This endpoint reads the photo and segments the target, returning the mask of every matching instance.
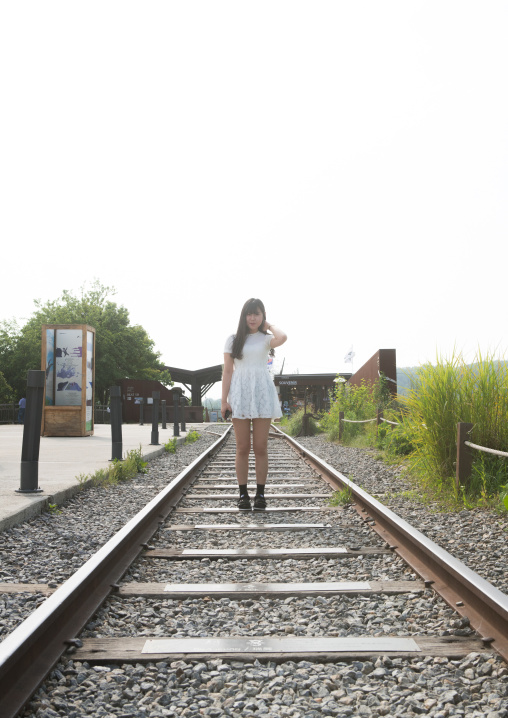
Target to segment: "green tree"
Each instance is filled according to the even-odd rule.
[[[7,382],[2,372],[0,370],[0,403],[10,403],[14,401],[13,393],[12,389]]]
[[[89,289],[81,288],[80,297],[65,289],[60,298],[43,304],[40,300],[35,300],[35,312],[21,329],[15,322],[3,322],[0,326],[0,366],[8,382],[20,396],[25,390],[27,371],[41,366],[41,324],[88,324],[96,329],[95,381],[96,401],[106,403],[109,387],[124,378],[151,379],[156,380],[167,386],[172,386],[171,376],[160,360],[160,353],[154,350],[154,343],[140,325],[130,326],[128,309],[111,301],[110,297],[115,294],[115,288],[104,286],[96,279]]]

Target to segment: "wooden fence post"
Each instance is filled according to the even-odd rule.
[[[378,435],[379,429],[379,425],[381,424],[383,417],[383,411],[378,409],[377,412],[376,426],[377,426],[376,432]]]
[[[455,485],[458,491],[461,484],[465,485],[471,474],[473,457],[470,447],[466,446],[464,442],[470,440],[469,434],[473,427],[472,423],[461,422],[457,424],[457,450],[456,473]]]
[[[339,413],[339,441],[342,440],[344,425],[344,412],[342,411],[340,412]]]

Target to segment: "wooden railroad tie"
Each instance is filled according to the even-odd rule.
[[[346,582],[282,583],[260,583],[188,584],[141,583],[130,582],[123,584],[115,595],[122,597],[133,597],[138,596],[176,599],[183,598],[212,598],[232,597],[236,599],[268,597],[273,598],[320,596],[328,597],[338,595],[369,596],[380,593],[392,595],[399,594],[421,592],[425,590],[424,581],[370,581],[362,582]]]
[[[342,507],[330,507],[332,506],[318,507],[290,506],[284,507],[268,507],[262,510],[263,513],[274,512],[324,512],[328,511],[333,512],[341,512],[343,511]],[[243,515],[248,515],[248,511],[238,509],[237,507],[191,507],[189,508],[175,508],[173,513],[235,513]]]
[[[99,663],[136,662],[154,662],[166,660],[209,660],[211,654],[227,659],[251,661],[255,658],[262,658],[277,662],[308,660],[318,662],[332,662],[372,659],[385,656],[411,659],[426,656],[460,659],[472,652],[493,655],[492,649],[486,648],[480,639],[451,636],[442,637],[414,636],[407,638],[390,636],[382,637],[363,636],[331,637],[308,636],[294,637],[253,636],[233,638],[165,638],[149,639],[145,637],[84,639],[82,647],[76,649],[72,656],[74,660]]]

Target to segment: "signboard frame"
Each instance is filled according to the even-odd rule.
[[[95,374],[95,328],[84,324],[43,324],[42,329],[41,356],[41,368],[46,372],[45,402],[41,430],[42,436],[86,436],[94,434]]]

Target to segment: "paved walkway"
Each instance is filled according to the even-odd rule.
[[[79,490],[77,478],[80,474],[90,475],[100,468],[109,467],[112,452],[111,439],[111,427],[107,425],[95,425],[94,436],[84,437],[41,437],[39,459],[39,487],[44,491],[36,494],[20,494],[16,492],[20,485],[20,472],[23,426],[15,425],[2,425],[0,429],[0,530],[16,525],[40,513],[47,508],[48,503],[60,504]],[[168,429],[162,430],[159,426],[159,436],[160,446],[150,446],[151,432],[151,424],[142,426],[131,424],[124,424],[122,428],[123,448],[124,456],[128,451],[140,449],[145,459],[153,458],[164,453],[163,444],[173,437],[173,424],[168,424]],[[187,432],[182,432],[178,442],[183,442],[187,433],[194,428],[200,431],[205,429],[206,424],[186,425]]]

